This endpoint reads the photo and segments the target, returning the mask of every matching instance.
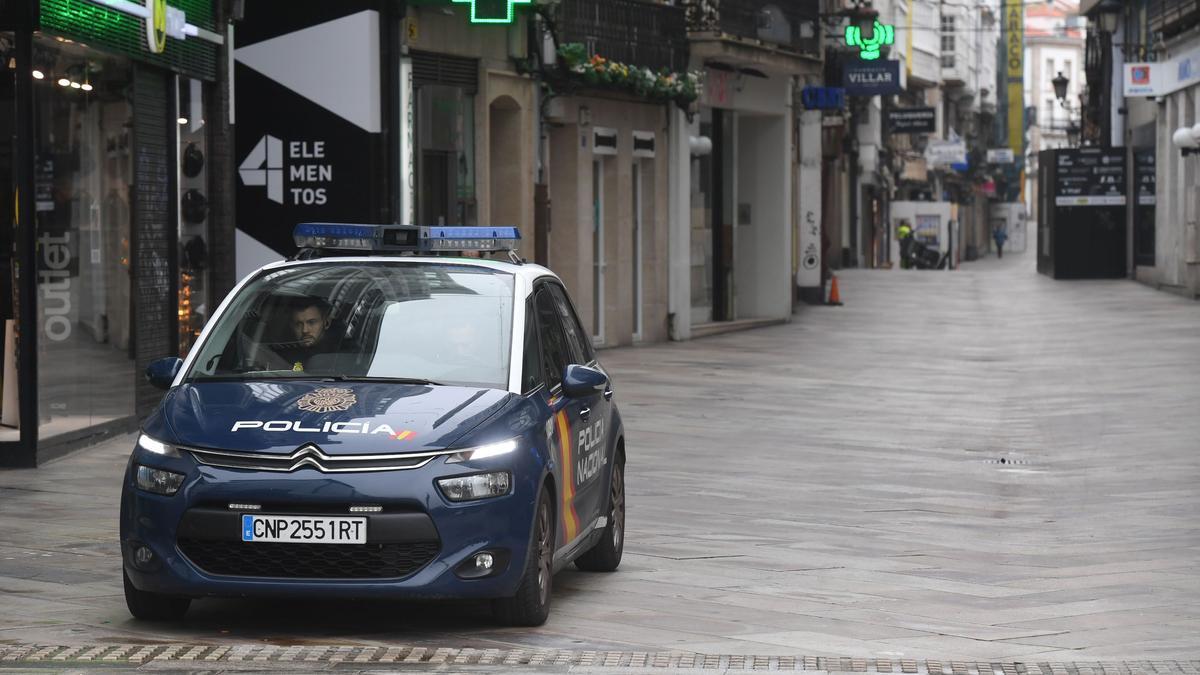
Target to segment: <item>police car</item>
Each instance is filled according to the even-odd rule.
[[[131,613],[142,620],[182,618],[194,597],[302,596],[490,600],[498,620],[511,625],[541,625],[549,614],[553,574],[570,563],[589,571],[614,571],[621,561],[625,521],[625,435],[610,385],[559,279],[546,268],[523,262],[447,256],[448,251],[510,251],[520,238],[516,228],[301,224],[294,233],[301,252],[295,259],[266,266],[242,281],[216,311],[186,360],[164,359],[150,365],[146,377],[168,392],[141,429],[124,478],[120,522],[126,602]]]

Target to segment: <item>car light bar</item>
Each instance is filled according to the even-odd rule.
[[[515,250],[521,238],[518,228],[510,226],[496,227],[484,226],[457,227],[324,223],[300,223],[294,230],[295,245],[303,249],[329,249],[386,252],[463,252],[467,251],[490,252]]]

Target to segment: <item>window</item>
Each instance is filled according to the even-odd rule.
[[[130,99],[134,68],[129,60],[101,55],[78,45],[37,37],[35,47],[35,67],[46,75],[43,83],[33,87],[36,227],[38,242],[38,359],[39,437],[44,439],[134,414],[135,369],[133,336],[132,219],[134,188],[133,107]]]
[[[568,344],[571,348],[572,363],[583,364],[590,363],[594,358],[591,343],[586,337],[576,316],[562,288],[555,283],[546,285],[551,289],[555,302],[555,306],[566,332]]]
[[[542,342],[542,358],[546,384],[551,388],[561,384],[563,370],[570,362],[570,350],[549,286],[543,285],[536,291],[535,300],[537,319]]]
[[[543,382],[543,375],[540,343],[538,338],[537,323],[537,318],[532,297],[526,303],[526,311],[522,375],[522,393],[528,393],[538,388]]]
[[[953,68],[955,64],[955,20],[954,16],[943,15],[941,18],[941,47],[942,55],[941,59],[943,68]]]
[[[332,263],[293,267],[261,275],[246,285],[213,327],[187,377],[192,380],[249,380],[311,378],[315,376],[422,379],[445,384],[508,389],[512,331],[513,276],[471,266],[446,264]]]

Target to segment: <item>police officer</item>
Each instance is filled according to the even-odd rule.
[[[292,369],[299,372],[304,371],[308,361],[313,355],[332,351],[332,337],[328,330],[331,324],[331,306],[325,300],[315,297],[305,297],[295,303],[290,314],[289,328],[296,342],[289,343],[278,350],[279,354],[292,364]]]

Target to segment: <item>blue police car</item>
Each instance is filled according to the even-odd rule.
[[[609,383],[560,280],[546,268],[520,261],[446,256],[447,252],[510,250],[520,237],[516,229],[303,224],[294,233],[301,252],[295,259],[266,266],[241,282],[216,311],[186,360],[164,359],[151,365],[146,376],[167,392],[157,410],[145,420],[125,474],[120,519],[125,595],[130,613],[141,619],[179,619],[196,597],[291,596],[488,599],[499,621],[513,625],[541,625],[549,614],[553,573],[572,562],[583,570],[612,571],[621,563],[625,523],[625,434]]]

